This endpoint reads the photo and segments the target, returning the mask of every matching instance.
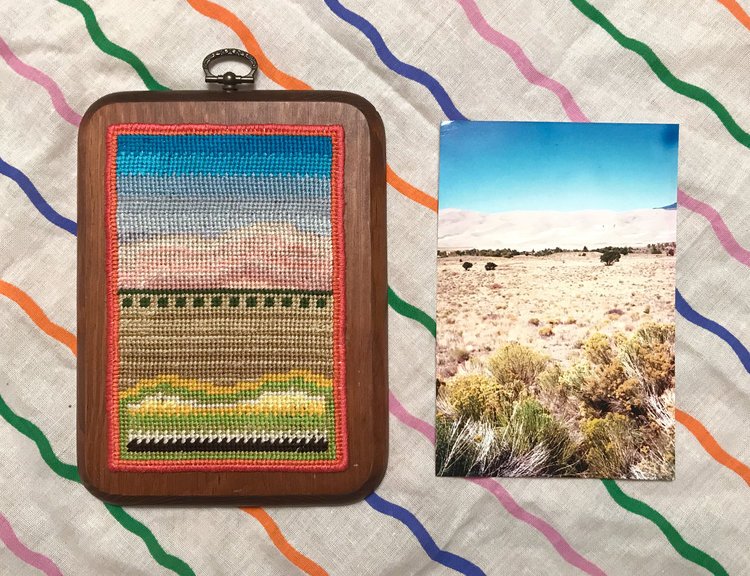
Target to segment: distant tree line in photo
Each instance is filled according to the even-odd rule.
[[[676,242],[650,243],[644,248],[635,248],[628,246],[607,246],[594,248],[590,250],[585,246],[580,250],[576,249],[548,248],[540,250],[522,251],[507,248],[495,249],[440,250],[436,251],[438,258],[451,257],[480,257],[503,258],[512,258],[516,256],[528,256],[543,257],[561,253],[580,253],[582,256],[590,252],[595,252],[603,254],[614,253],[622,256],[634,253],[675,256]],[[615,261],[613,256],[606,259]]]

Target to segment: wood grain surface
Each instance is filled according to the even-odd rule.
[[[169,503],[286,504],[347,502],[362,498],[377,486],[385,472],[388,450],[386,211],[385,180],[385,139],[382,121],[371,104],[359,96],[341,92],[303,92],[255,91],[228,93],[209,91],[159,93],[139,92],[112,94],[96,102],[86,113],[79,128],[78,193],[78,463],[80,476],[87,488],[99,498],[121,504]],[[188,123],[237,124],[339,124],[345,128],[344,213],[346,272],[346,383],[349,466],[342,472],[116,472],[108,469],[106,396],[107,328],[106,291],[105,191],[106,129],[111,124],[135,122],[169,124]]]

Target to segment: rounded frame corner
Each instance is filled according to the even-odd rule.
[[[80,482],[88,492],[101,501],[108,504],[118,505],[124,503],[123,499],[123,495],[109,492],[97,483],[89,473],[86,466],[86,459],[79,446],[77,462],[78,475]]]

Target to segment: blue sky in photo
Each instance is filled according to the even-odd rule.
[[[440,144],[439,209],[455,208],[489,213],[524,210],[576,211],[583,210],[611,210],[620,211],[667,206],[676,202],[677,188],[678,124],[626,124],[455,121],[441,125]]]

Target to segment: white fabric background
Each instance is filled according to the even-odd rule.
[[[480,0],[479,5],[488,22],[517,42],[540,71],[565,85],[592,121],[680,123],[680,187],[717,209],[741,245],[750,247],[750,151],[735,140],[707,107],[669,90],[637,55],[624,49],[566,0],[493,2]],[[321,0],[258,2],[223,0],[222,4],[244,21],[276,67],[321,89],[349,90],[367,97],[381,113],[386,127],[389,163],[401,177],[433,196],[437,194],[438,130],[444,114],[426,88],[388,70],[361,33],[334,15]],[[554,94],[527,82],[506,54],[479,37],[455,0],[416,2],[346,0],[344,5],[372,21],[398,58],[427,71],[440,81],[460,111],[471,119],[567,120]],[[488,492],[461,479],[435,479],[433,447],[420,435],[391,416],[390,468],[377,493],[414,513],[441,548],[471,560],[489,574],[573,574],[579,571],[563,560],[540,533],[509,515]],[[65,574],[169,574],[153,560],[142,541],[122,528],[82,486],[56,476],[46,465],[32,442],[0,419],[0,509],[25,545],[52,558]],[[599,0],[595,3],[621,31],[650,45],[675,75],[709,90],[746,130],[750,130],[750,33],[717,0],[687,0],[681,3]],[[679,556],[654,524],[619,507],[596,480],[502,480],[518,503],[554,526],[578,552],[610,574],[701,574],[705,570]],[[677,480],[669,483],[619,483],[625,492],[659,510],[689,542],[714,557],[732,574],[750,574],[750,491],[743,479],[712,460],[686,428],[677,425]],[[146,89],[131,66],[100,51],[88,35],[80,12],[52,0],[28,3],[0,1],[0,34],[20,59],[51,76],[79,115],[102,94]],[[452,572],[431,560],[405,525],[361,503],[333,508],[272,508],[268,510],[292,545],[333,574],[439,574]],[[12,410],[40,426],[61,461],[75,463],[75,359],[67,348],[40,331],[13,301],[0,296],[0,393]],[[201,58],[216,48],[242,45],[231,29],[196,12],[187,2],[90,1],[106,37],[138,55],[158,81],[173,89],[201,89]],[[70,219],[76,218],[76,129],[56,113],[45,90],[0,63],[0,156],[26,173],[53,208]],[[54,322],[75,333],[75,238],[43,219],[12,179],[0,176],[0,277],[26,291]],[[298,569],[283,557],[254,518],[236,509],[129,508],[129,512],[152,530],[164,548],[187,562],[199,574],[295,574]],[[678,406],[702,421],[724,448],[741,462],[750,463],[750,377],[728,345],[712,334],[678,318]],[[695,310],[719,322],[750,347],[750,270],[727,254],[704,218],[680,208],[678,288]],[[434,315],[435,214],[388,187],[389,285],[406,301]],[[433,339],[422,325],[389,310],[390,388],[410,412],[431,423],[434,414]],[[37,572],[0,545],[0,575]],[[261,72],[257,89],[279,89]]]

